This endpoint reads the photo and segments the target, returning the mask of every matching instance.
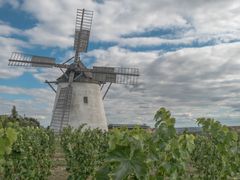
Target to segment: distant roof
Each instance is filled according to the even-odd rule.
[[[128,129],[132,129],[136,127],[139,127],[145,129],[150,129],[151,127],[145,124],[109,124],[108,127],[110,129],[114,128],[127,127]]]
[[[199,133],[197,132],[201,132],[202,128],[200,127],[180,127],[176,128],[177,133],[181,133],[185,131]]]

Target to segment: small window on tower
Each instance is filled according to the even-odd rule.
[[[87,105],[88,101],[88,97],[85,96],[83,99],[84,103],[86,103]]]

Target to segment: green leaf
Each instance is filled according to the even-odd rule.
[[[111,151],[108,155],[107,160],[111,162],[115,162],[117,163],[116,168],[113,174],[115,178],[121,178],[119,179],[126,177],[132,173],[134,173],[138,179],[145,179],[145,178],[147,175],[147,171],[146,158],[145,154],[138,149],[135,150],[131,157],[131,151],[130,146],[123,146],[117,145],[115,150]]]
[[[17,131],[14,129],[10,127],[6,129],[6,134],[8,138],[11,143],[11,144],[17,140]]]
[[[105,166],[101,168],[97,171],[95,176],[97,180],[109,180],[110,179],[108,175],[111,171],[109,167],[107,166]]]
[[[120,166],[119,164],[115,170],[113,170],[113,172],[111,174],[112,177],[114,177],[114,179],[118,180],[122,180],[127,177],[127,176],[131,174],[132,170],[131,163],[130,165],[129,161],[121,161]]]
[[[5,145],[6,147],[5,142],[6,140],[2,138],[0,138],[0,156],[3,156],[5,153]]]

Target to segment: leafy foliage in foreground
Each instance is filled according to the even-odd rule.
[[[211,119],[200,118],[196,120],[202,127],[203,131],[201,135],[197,136],[195,143],[196,147],[192,155],[193,165],[198,171],[198,178],[211,179],[228,179],[231,177],[236,177],[240,172],[240,153],[239,138],[237,133],[233,131],[230,131],[227,127],[222,125],[218,122]]]
[[[64,130],[61,135],[61,144],[64,150],[67,163],[67,169],[70,175],[67,179],[95,179],[104,180],[111,179],[124,180],[129,179],[150,180],[173,179],[202,179],[206,180],[217,179],[239,179],[240,175],[240,136],[235,132],[220,124],[219,122],[212,119],[201,118],[197,119],[198,124],[202,127],[202,133],[195,135],[185,132],[181,134],[177,134],[174,127],[175,123],[175,119],[171,116],[170,112],[163,108],[161,108],[154,117],[155,123],[155,131],[150,131],[137,128],[132,130],[124,129],[117,129],[107,132],[103,132],[98,129],[92,130],[82,126],[75,130],[69,127]],[[54,136],[52,132],[41,128],[27,127],[21,127],[15,123],[10,122],[0,116],[0,178],[5,179],[46,179],[50,172],[51,163],[50,159],[54,149]]]
[[[178,137],[174,127],[175,119],[171,117],[170,112],[162,108],[155,114],[156,129],[153,133],[140,129],[135,129],[131,131],[124,129],[123,130],[117,129],[110,133],[109,148],[103,167],[99,171],[97,175],[97,179],[114,179],[118,180],[131,178],[134,179],[157,179],[164,179],[168,177],[172,179],[180,178],[185,176],[186,168],[186,163],[190,158],[190,154],[194,148],[194,135],[183,134]]]
[[[17,134],[18,134],[14,124],[10,122],[7,122],[5,118],[1,117],[3,118],[0,118],[0,176],[1,178],[1,173],[3,170],[2,165],[6,162],[4,156],[10,154],[12,150],[12,146],[13,144],[17,139]]]
[[[67,164],[67,170],[70,174],[68,179],[86,179],[90,176],[94,176],[96,170],[102,163],[105,157],[105,154],[108,147],[107,143],[108,139],[107,133],[97,129],[92,130],[84,127],[86,125],[82,125],[77,129],[75,130],[70,127],[64,129],[61,135],[61,140],[60,142],[62,146],[64,151]]]
[[[186,132],[179,134],[176,133],[175,124],[175,120],[167,109],[161,108],[154,117],[155,123],[155,131],[150,131],[137,128],[131,130],[120,128],[104,133],[98,130],[92,130],[88,129],[84,130],[82,125],[78,130],[73,130],[69,128],[64,131],[61,137],[62,146],[65,150],[68,165],[67,167],[70,174],[69,179],[94,179],[105,180],[109,179],[124,180],[129,179],[150,180],[173,179],[227,179],[240,177],[240,155],[239,136],[234,132],[212,119],[201,118],[197,120],[198,124],[202,126],[202,133],[196,135]]]
[[[54,151],[54,134],[50,131],[46,130],[42,128],[26,127],[20,127],[16,124],[10,123],[3,120],[4,126],[0,127],[0,132],[4,132],[0,139],[2,140],[0,143],[1,144],[0,149],[1,155],[0,174],[0,178],[9,179],[46,179],[50,174],[51,160],[51,156]]]

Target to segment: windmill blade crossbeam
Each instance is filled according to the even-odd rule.
[[[93,11],[84,9],[84,14],[89,15],[87,16],[93,15]],[[77,14],[83,14],[83,9],[77,9]],[[78,17],[79,17],[79,16],[78,15]]]
[[[111,67],[98,67],[94,66],[92,70],[92,78],[103,83],[110,82],[110,83],[125,84],[137,84],[137,82],[139,74],[139,70],[136,68],[129,68]]]

